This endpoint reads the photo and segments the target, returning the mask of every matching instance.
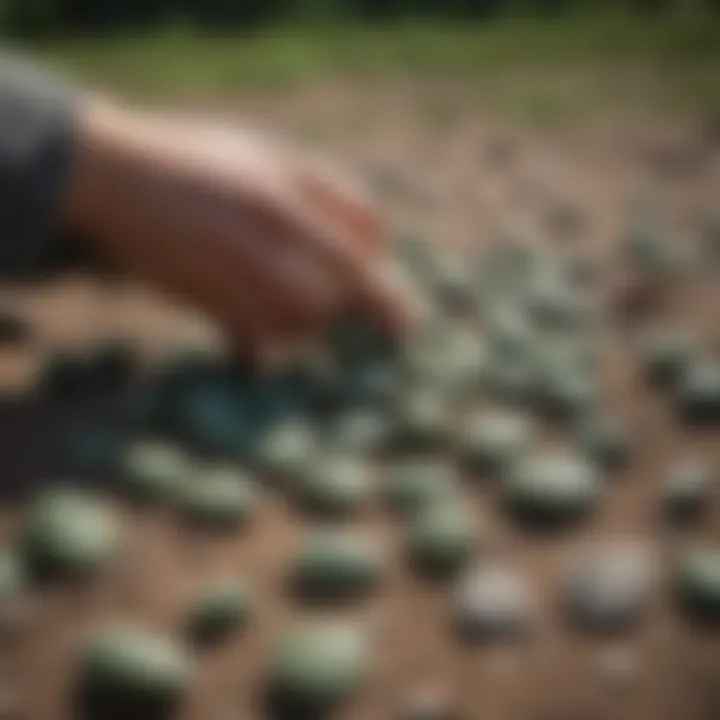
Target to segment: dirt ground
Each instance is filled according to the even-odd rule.
[[[702,453],[720,469],[719,430],[689,431],[677,422],[664,399],[642,384],[631,348],[639,325],[617,326],[609,339],[605,372],[609,403],[637,426],[642,443],[630,467],[607,486],[600,508],[582,530],[550,538],[524,533],[498,511],[492,488],[474,486],[472,504],[489,529],[491,547],[526,571],[544,611],[540,626],[525,641],[504,646],[462,648],[448,628],[448,592],[416,581],[400,563],[377,600],[348,612],[378,626],[376,662],[365,691],[337,716],[343,720],[382,720],[397,717],[397,704],[414,688],[425,683],[445,689],[455,699],[460,719],[481,720],[708,720],[720,719],[720,634],[691,626],[677,611],[661,580],[636,632],[615,639],[588,639],[569,631],[560,611],[558,588],[569,557],[586,543],[615,537],[648,539],[665,569],[672,554],[688,537],[720,538],[720,502],[716,501],[703,521],[681,532],[664,526],[657,514],[663,468],[676,456]],[[608,259],[633,208],[648,203],[666,217],[684,242],[698,242],[706,210],[720,211],[720,139],[698,119],[669,120],[633,112],[618,112],[561,125],[527,127],[484,115],[461,87],[428,85],[325,87],[284,97],[260,96],[219,112],[252,115],[261,126],[288,132],[373,181],[393,228],[419,232],[455,248],[470,248],[503,232],[528,232],[598,259],[610,298],[616,296],[622,277]],[[24,604],[27,628],[17,636],[0,628],[0,716],[6,701],[20,704],[17,716],[35,720],[69,719],[70,653],[86,632],[108,618],[138,618],[157,628],[174,629],[187,602],[206,579],[239,572],[256,591],[259,612],[250,632],[201,658],[198,683],[180,717],[184,720],[261,720],[265,715],[256,698],[272,640],[300,610],[280,590],[287,557],[303,531],[303,522],[278,498],[270,494],[250,532],[225,540],[186,538],[168,516],[126,512],[130,557],[112,576],[83,591],[57,590],[29,598]],[[56,279],[31,287],[6,287],[0,295],[6,308],[28,320],[31,338],[0,349],[0,377],[4,394],[0,409],[2,529],[9,540],[18,519],[17,503],[33,489],[57,478],[57,445],[70,424],[112,412],[114,397],[96,386],[54,403],[32,392],[44,359],[54,348],[82,349],[116,336],[130,342],[151,359],[195,334],[198,322],[137,287],[76,276]],[[669,287],[660,311],[698,329],[709,342],[720,342],[720,275],[715,271]],[[626,692],[604,686],[598,673],[602,656],[613,648],[628,648],[637,661],[637,677]],[[587,220],[577,239],[562,239],[552,226],[551,209],[562,201],[582,207]],[[357,521],[398,547],[398,528],[377,510]]]

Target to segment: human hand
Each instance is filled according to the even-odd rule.
[[[181,302],[186,302],[218,321],[239,348],[259,349],[262,345],[308,338],[322,331],[342,311],[349,308],[368,310],[391,332],[402,332],[408,320],[407,298],[390,276],[386,242],[378,218],[362,195],[321,165],[249,131],[132,112],[102,101],[90,100],[83,111],[76,155],[62,209],[64,221],[117,263]]]

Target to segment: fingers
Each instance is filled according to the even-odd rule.
[[[379,216],[369,199],[359,187],[353,185],[327,165],[315,162],[306,161],[296,167],[295,174],[299,194],[311,211],[326,218],[349,234],[361,248],[379,256],[386,248],[385,233]]]

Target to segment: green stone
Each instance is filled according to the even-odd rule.
[[[511,464],[524,455],[530,446],[532,438],[532,424],[530,418],[525,414],[508,411],[499,411],[492,413],[488,412],[473,416],[466,422],[458,440],[459,452],[463,463],[471,472],[480,474],[489,473],[504,473]]]
[[[165,502],[173,499],[180,488],[193,472],[193,467],[185,453],[171,445],[155,441],[138,441],[129,445],[122,460],[123,472],[123,489],[134,498],[150,502]]]
[[[105,708],[115,711],[120,707],[136,710],[172,707],[187,691],[193,675],[193,662],[184,649],[171,639],[151,634],[130,626],[117,626],[103,631],[91,638],[84,650],[81,663],[81,680],[84,691],[96,702],[103,702]]]
[[[632,453],[634,446],[634,439],[630,431],[620,422],[609,416],[601,414],[587,418],[580,425],[578,432],[580,446],[585,454],[606,471],[614,471],[626,464]]]
[[[525,302],[529,314],[539,326],[550,329],[560,329],[575,330],[585,328],[590,325],[593,315],[591,306],[587,299],[568,287],[558,272],[554,272],[536,279],[525,293]]]
[[[506,358],[499,355],[491,356],[485,371],[484,382],[485,388],[490,396],[495,400],[515,404],[526,405],[530,403],[534,397],[537,381],[537,373],[528,354],[511,356]]]
[[[27,511],[22,538],[22,546],[29,569],[33,575],[60,579],[81,577],[99,571],[113,559],[118,549],[119,541],[119,530],[115,517],[105,503],[93,496],[77,490],[59,489],[46,492],[36,499]]]
[[[574,420],[585,416],[596,408],[600,395],[600,389],[597,380],[588,372],[560,366],[556,367],[538,383],[537,394],[538,401],[543,411],[553,417],[562,420]]]
[[[291,574],[292,584],[302,597],[316,599],[337,599],[363,596],[376,587],[382,578],[384,567],[384,560],[376,544],[370,538],[349,532],[332,530],[334,531],[317,531],[306,540],[293,560]]]
[[[0,605],[19,596],[25,589],[27,580],[24,566],[20,558],[15,554],[7,549],[0,552]]]
[[[336,622],[320,621],[300,628],[281,638],[276,649],[271,671],[271,687],[284,703],[300,712],[307,710],[321,710],[337,705],[359,688],[367,672],[369,662],[367,640],[364,634],[354,627]]]
[[[419,572],[426,576],[444,578],[456,573],[471,559],[479,540],[479,528],[465,506],[454,500],[439,500],[419,512],[409,523],[407,538],[407,548],[412,566]]]
[[[646,277],[664,279],[673,276],[686,266],[686,257],[682,245],[669,234],[666,229],[661,227],[655,222],[646,220],[635,224],[627,233],[623,242],[623,250],[625,258],[632,269]]]
[[[380,446],[386,438],[389,427],[387,419],[383,414],[370,410],[356,409],[333,419],[327,435],[326,443],[335,453],[360,454],[370,453]]]
[[[647,376],[654,382],[665,384],[674,384],[683,374],[690,363],[694,353],[695,343],[690,334],[680,329],[672,328],[658,328],[647,334],[642,345],[642,362]]]
[[[476,300],[475,282],[472,273],[463,263],[449,260],[435,264],[430,283],[432,292],[438,303],[449,312],[463,311],[474,308]]]
[[[694,615],[713,622],[720,622],[720,546],[708,544],[698,544],[685,551],[678,561],[675,573],[676,587],[681,601],[686,609]]]
[[[405,394],[398,402],[398,407],[394,410],[393,427],[391,432],[393,445],[399,448],[424,450],[434,447],[442,446],[449,437],[451,426],[451,417],[447,399],[441,393],[429,388],[416,388]]]
[[[595,503],[600,491],[598,475],[594,468],[583,459],[569,454],[556,453],[530,457],[520,462],[507,476],[504,487],[504,496],[510,507],[524,520],[559,523],[576,519],[587,513]]]
[[[370,476],[367,468],[360,459],[350,456],[328,456],[319,458],[308,466],[304,474],[297,482],[294,489],[299,504],[308,511],[326,516],[344,516],[358,511],[369,503],[373,490]]]
[[[720,360],[713,358],[700,358],[690,362],[678,382],[676,389],[676,396],[679,407],[686,417],[692,420],[716,422],[720,421]]]
[[[199,471],[192,479],[187,480],[179,492],[178,507],[180,514],[188,524],[203,529],[217,531],[230,531],[247,522],[253,514],[258,503],[257,487],[239,471],[231,467],[217,467]]]
[[[205,589],[195,602],[189,613],[187,627],[191,637],[196,642],[202,644],[211,643],[225,639],[243,627],[247,625],[254,611],[254,604],[249,592],[242,583],[232,580],[228,580],[216,583]]]
[[[279,422],[269,427],[259,440],[255,450],[255,454],[259,468],[284,479],[297,477],[304,469],[316,452],[315,439],[311,430],[307,425],[293,420]]]
[[[382,492],[387,504],[394,512],[405,515],[415,513],[444,498],[451,498],[458,490],[457,477],[451,466],[441,461],[428,458],[415,458],[396,462],[388,470],[382,482]]]

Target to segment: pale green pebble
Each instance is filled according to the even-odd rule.
[[[508,475],[504,484],[504,496],[510,507],[524,519],[535,521],[559,523],[577,518],[590,511],[599,498],[600,482],[597,472],[594,467],[583,458],[570,453],[554,452],[532,456],[520,462]]]
[[[419,573],[432,577],[444,578],[454,574],[464,566],[472,557],[481,538],[479,524],[462,503],[455,499],[446,501],[440,500],[433,503],[417,514],[410,523],[407,530],[407,547],[411,564]]]
[[[135,441],[126,448],[122,461],[123,489],[131,495],[141,500],[155,502],[171,500],[182,485],[193,473],[193,464],[186,454],[180,449],[172,445],[157,441]]]
[[[46,492],[36,499],[27,512],[20,542],[31,574],[56,578],[74,578],[99,571],[115,557],[120,543],[120,529],[113,513],[106,503],[91,494],[71,489],[58,489]]]
[[[458,491],[458,479],[452,466],[443,461],[420,457],[420,458],[401,460],[392,464],[387,470],[381,484],[382,493],[388,506],[397,513],[412,514],[443,498],[453,497]]]
[[[382,578],[385,568],[385,557],[378,544],[371,538],[357,533],[340,530],[324,530],[312,533],[304,542],[292,561],[291,578],[295,590],[305,597],[317,599],[336,599],[362,596],[377,586]]]
[[[367,673],[369,662],[369,651],[367,637],[359,629],[344,623],[328,621],[316,621],[293,631],[281,638],[276,648],[271,670],[271,687],[287,703],[291,703],[299,709],[322,709],[333,706],[348,698],[354,691],[358,690]]]
[[[194,526],[211,530],[231,530],[250,520],[256,509],[259,501],[258,490],[255,484],[240,471],[232,467],[213,467],[215,468],[200,469],[194,478],[186,482],[179,492],[178,507],[180,514],[187,523]]]
[[[715,623],[720,622],[720,546],[707,542],[697,544],[685,550],[677,561],[675,573],[675,585],[681,601],[688,611],[701,618]]]
[[[290,477],[296,477],[304,468],[316,452],[316,445],[314,435],[307,425],[294,421],[279,423],[270,427],[262,436],[256,445],[255,454],[258,464],[262,469],[285,478]]]
[[[362,460],[353,456],[331,455],[324,457],[320,456],[307,466],[303,475],[294,486],[293,490],[300,505],[309,511],[332,516],[339,516],[357,512],[368,505],[372,497],[374,489],[367,466]]]
[[[127,703],[134,708],[137,704],[153,706],[157,703],[172,703],[180,699],[189,688],[194,672],[193,661],[184,648],[170,638],[150,633],[132,626],[115,626],[103,631],[92,637],[85,647],[81,664],[81,676],[84,688],[91,693],[95,693],[119,703]]]
[[[512,464],[524,456],[531,444],[533,431],[532,422],[529,416],[521,412],[503,411],[478,413],[467,420],[458,438],[458,450],[464,465],[473,472],[481,473],[503,473]]]

